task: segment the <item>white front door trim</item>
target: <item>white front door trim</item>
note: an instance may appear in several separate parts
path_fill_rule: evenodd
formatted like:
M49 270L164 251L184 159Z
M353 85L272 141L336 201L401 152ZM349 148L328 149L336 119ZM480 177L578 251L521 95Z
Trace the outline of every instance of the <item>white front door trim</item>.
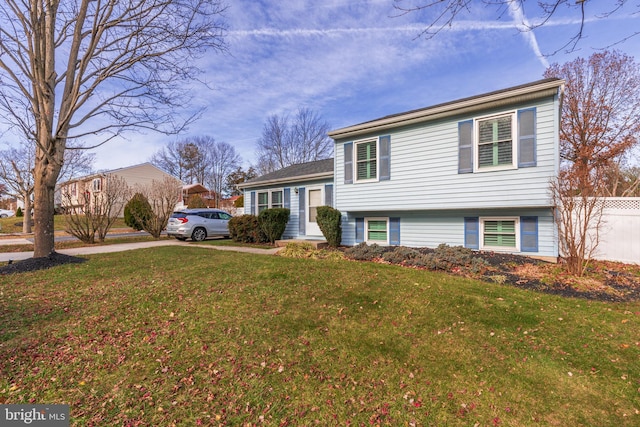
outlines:
M317 208L324 205L325 196L324 191L324 186L313 186L307 188L305 212L306 212L306 219L305 217L306 225L306 235L311 236L322 236L322 233L316 221L312 221L311 219L315 212L315 209L312 212L312 208Z

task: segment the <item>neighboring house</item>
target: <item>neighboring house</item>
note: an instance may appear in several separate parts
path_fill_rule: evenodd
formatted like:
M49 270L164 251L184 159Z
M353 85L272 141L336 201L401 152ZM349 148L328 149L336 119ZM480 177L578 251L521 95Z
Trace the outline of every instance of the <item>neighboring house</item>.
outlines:
M239 189L244 191L244 213L258 215L262 210L270 208L290 208L290 218L283 235L283 239L323 239L323 235L319 228L315 219L317 206L326 205L333 206L334 172L334 159L326 159L289 166L282 169L253 179L238 185Z
M85 195L89 196L89 200L93 200L95 195L102 192L108 176L116 176L124 179L128 186L134 190L138 187L149 185L154 181L161 181L168 177L178 181L178 179L150 163L147 163L101 172L67 181L58 185L56 192L56 205L65 210L71 209L82 210L85 203ZM70 197L62 197L67 193ZM123 216L124 212L122 211L119 216Z
M215 193L209 190L200 183L184 185L182 191L182 198L181 203L176 207L179 209L185 208L189 205L189 201L192 196L199 195L202 199L205 204L210 208L216 207L215 204Z
M234 202L240 197L238 195L227 199L219 198L218 202L218 206L216 206L216 192L209 190L200 183L195 184L192 184L183 186L182 197L182 202L175 208L180 209L187 208L191 197L196 195L200 196L208 208L219 208L233 215L241 215L242 213L234 206Z
M553 218L549 184L559 171L559 118L564 81L557 79L544 79L536 82L386 117L332 131L328 135L335 140L335 207L342 212L342 244L352 245L362 242L415 247L435 247L442 243L489 251L498 251L553 258L558 256L557 230Z

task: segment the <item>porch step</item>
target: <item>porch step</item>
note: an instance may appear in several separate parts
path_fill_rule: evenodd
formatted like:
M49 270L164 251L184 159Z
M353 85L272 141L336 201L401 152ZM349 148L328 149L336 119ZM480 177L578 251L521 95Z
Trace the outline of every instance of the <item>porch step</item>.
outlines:
M310 244L316 249L320 249L328 247L328 244L326 240L315 240L293 239L287 239L283 240L276 240L274 244L278 247L285 247L289 243Z

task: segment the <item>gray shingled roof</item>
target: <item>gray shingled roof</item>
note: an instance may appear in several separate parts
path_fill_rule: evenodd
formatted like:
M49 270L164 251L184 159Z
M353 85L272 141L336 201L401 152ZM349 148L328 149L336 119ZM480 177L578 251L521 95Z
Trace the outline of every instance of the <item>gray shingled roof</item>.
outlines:
M334 169L334 158L319 160L289 166L242 183L239 187L243 188L273 182L291 182L305 178L313 178L332 177Z

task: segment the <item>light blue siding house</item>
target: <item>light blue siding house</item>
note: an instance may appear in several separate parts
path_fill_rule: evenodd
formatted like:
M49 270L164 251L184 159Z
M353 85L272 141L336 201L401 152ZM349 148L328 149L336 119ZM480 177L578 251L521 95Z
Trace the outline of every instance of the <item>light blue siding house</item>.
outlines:
M541 257L557 258L558 254L557 232L553 217L549 183L557 175L559 167L559 117L564 81L556 79L546 79L527 84L378 119L332 131L328 134L335 140L334 205L342 213L343 245L353 245L361 242L418 247L435 247L442 243L489 251L499 251Z
M289 166L271 173L256 178L241 184L237 186L244 191L244 211L248 214L258 215L262 210L269 208L290 208L290 219L283 234L282 239L306 239L311 240L324 239L315 219L317 207L324 205L333 206L334 192L334 159L332 158Z

